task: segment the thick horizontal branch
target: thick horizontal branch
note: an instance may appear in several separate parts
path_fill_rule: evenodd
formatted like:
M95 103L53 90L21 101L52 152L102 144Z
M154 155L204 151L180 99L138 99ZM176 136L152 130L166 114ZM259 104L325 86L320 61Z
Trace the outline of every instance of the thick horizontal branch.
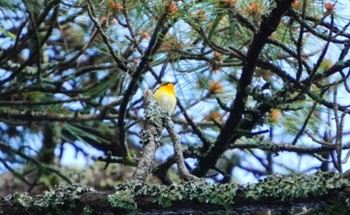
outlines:
M339 174L329 173L318 173L313 175L270 176L256 184L245 186L234 184L211 185L203 182L188 182L181 185L166 186L162 185L153 185L135 181L118 184L114 191L96 191L92 188L75 185L64 187L58 187L47 192L43 195L32 196L27 193L21 193L11 194L0 199L0 208L4 214L36 214L57 213L63 210L67 213L78 214L89 211L94 214L155 213L206 213L210 212L217 214L221 211L238 213L247 212L248 207L250 212L269 210L274 213L290 211L312 210L322 212L336 205L346 211L350 209L347 203L350 197L350 181Z

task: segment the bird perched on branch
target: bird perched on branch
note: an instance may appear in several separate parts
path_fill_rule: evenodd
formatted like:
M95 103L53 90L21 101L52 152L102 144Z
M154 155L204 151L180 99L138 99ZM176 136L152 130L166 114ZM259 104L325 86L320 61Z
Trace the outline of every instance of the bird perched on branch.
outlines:
M174 109L175 109L177 100L176 101L175 86L174 88L175 83L169 82L163 82L158 89L154 92L153 96L154 98L157 102L161 109L169 114L169 116L173 113Z

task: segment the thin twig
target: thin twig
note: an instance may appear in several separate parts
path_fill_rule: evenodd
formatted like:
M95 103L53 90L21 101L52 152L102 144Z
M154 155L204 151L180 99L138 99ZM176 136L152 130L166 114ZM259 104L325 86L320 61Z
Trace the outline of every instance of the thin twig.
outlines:
M174 128L174 124L171 120L170 116L168 114L164 113L167 116L164 118L165 122L165 127L167 130L173 142L174 147L175 159L177 163L178 168L180 177L181 178L186 181L196 180L200 180L195 176L194 176L189 173L187 168L186 168L182 149L178 134L176 133Z
M91 19L94 23L96 27L100 33L102 37L102 38L106 45L114 61L118 64L121 69L128 73L130 72L130 67L129 69L123 59L116 55L115 49L114 51L113 48L109 38L98 20L97 20L94 6L93 5L92 0L88 0L88 13Z

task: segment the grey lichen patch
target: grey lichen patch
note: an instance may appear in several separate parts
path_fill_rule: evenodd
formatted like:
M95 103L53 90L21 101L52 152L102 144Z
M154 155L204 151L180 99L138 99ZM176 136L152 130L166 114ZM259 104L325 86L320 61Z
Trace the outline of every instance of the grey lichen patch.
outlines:
M329 172L320 172L313 175L294 175L288 176L274 175L260 181L259 183L246 186L243 190L243 193L245 193L246 198L250 198L254 200L269 198L279 199L283 201L290 201L296 199L300 199L312 197L318 197L326 194L333 190L342 188L349 184L348 180L343 178L340 174Z
M113 194L108 195L108 201L111 205L113 207L122 209L126 211L134 211L137 209L137 205L134 200L134 193L129 189L125 189L127 190L118 190Z
M136 210L138 206L134 200L136 196L144 196L150 198L153 203L155 203L164 208L169 207L175 202L180 201L197 201L201 203L213 204L221 207L225 207L233 204L233 199L238 189L238 186L234 184L223 184L213 185L203 182L204 181L189 182L179 185L174 185L168 186L149 184L137 181L127 181L116 186L116 192L113 194L108 196L108 199L112 206L121 208L127 210L131 209Z
M203 203L207 203L226 207L227 206L231 205L235 202L233 200L238 189L238 185L234 184L213 184L215 185L208 184L204 182L189 182L184 184L184 191L185 195L187 193L190 200L196 200Z
M88 187L83 186L75 184L71 184L73 185L65 186L57 186L49 191L46 191L44 195L39 199L34 202L34 205L40 207L45 207L43 208L51 207L55 208L58 206L62 206L66 204L67 203L69 203L71 208L73 208L75 200L79 199L79 197L82 193L87 192L95 191L94 188Z
M158 134L154 134L154 136L152 136L147 132L145 130L141 130L140 135L140 143L144 146L148 144L148 143L152 141L152 138L154 138L154 141L159 145L160 140L160 136Z
M112 194L108 195L108 201L111 205L113 207L125 210L126 211L134 211L137 209L137 205L134 199L135 197L134 186L140 182L136 181L128 181L118 184L115 188L116 190L114 194Z
M33 207L37 208L42 211L47 211L49 210L54 213L59 214L67 214L67 208L71 209L75 208L75 203L76 201L82 193L94 191L93 188L73 184L68 186L57 186L49 191L46 191L44 195L31 196L30 194L26 193L17 193L11 194L3 198L6 201L11 201L16 202L26 208L30 208Z
M162 134L161 133L163 129L163 124L161 116L162 116L162 112L160 108L157 104L155 100L150 100L144 114L144 120L148 123L152 124L157 128L158 134Z
M26 192L22 193L16 193L10 194L2 198L6 201L16 201L21 205L26 208L30 207L32 205L33 201L33 197Z
M140 142L142 145L146 145L151 141L150 138L151 140L151 135L147 132L145 130L141 130L140 135Z

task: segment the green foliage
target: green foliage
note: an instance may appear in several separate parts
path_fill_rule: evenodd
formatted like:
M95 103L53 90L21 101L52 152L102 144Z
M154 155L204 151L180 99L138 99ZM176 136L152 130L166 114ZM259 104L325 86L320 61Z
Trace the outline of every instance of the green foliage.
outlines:
M260 181L256 184L249 185L244 188L243 191L246 197L255 200L266 198L280 199L283 201L291 201L295 199L301 199L311 197L316 197L324 195L335 189L339 189L343 187L349 183L348 179L343 179L341 175L330 172L320 172L314 175L294 175L288 176L274 175Z
M97 135L93 132L96 128L93 127L93 125L79 125L68 123L64 123L63 126L64 131L65 131L70 135L62 136L67 139L65 140L71 140L69 141L75 140L79 140L83 142L86 142L86 140L89 140L98 142L102 144L102 143L109 144L109 141L101 137L101 135ZM104 127L107 127L104 125L102 125L98 127L99 131L104 131L105 133L110 132L110 129ZM92 132L87 132L87 131L91 131Z
M87 90L84 94L92 97L101 95L115 83L115 82L123 77L122 74L123 73L114 73L109 77L104 80L102 80L102 82L95 83L94 86Z

